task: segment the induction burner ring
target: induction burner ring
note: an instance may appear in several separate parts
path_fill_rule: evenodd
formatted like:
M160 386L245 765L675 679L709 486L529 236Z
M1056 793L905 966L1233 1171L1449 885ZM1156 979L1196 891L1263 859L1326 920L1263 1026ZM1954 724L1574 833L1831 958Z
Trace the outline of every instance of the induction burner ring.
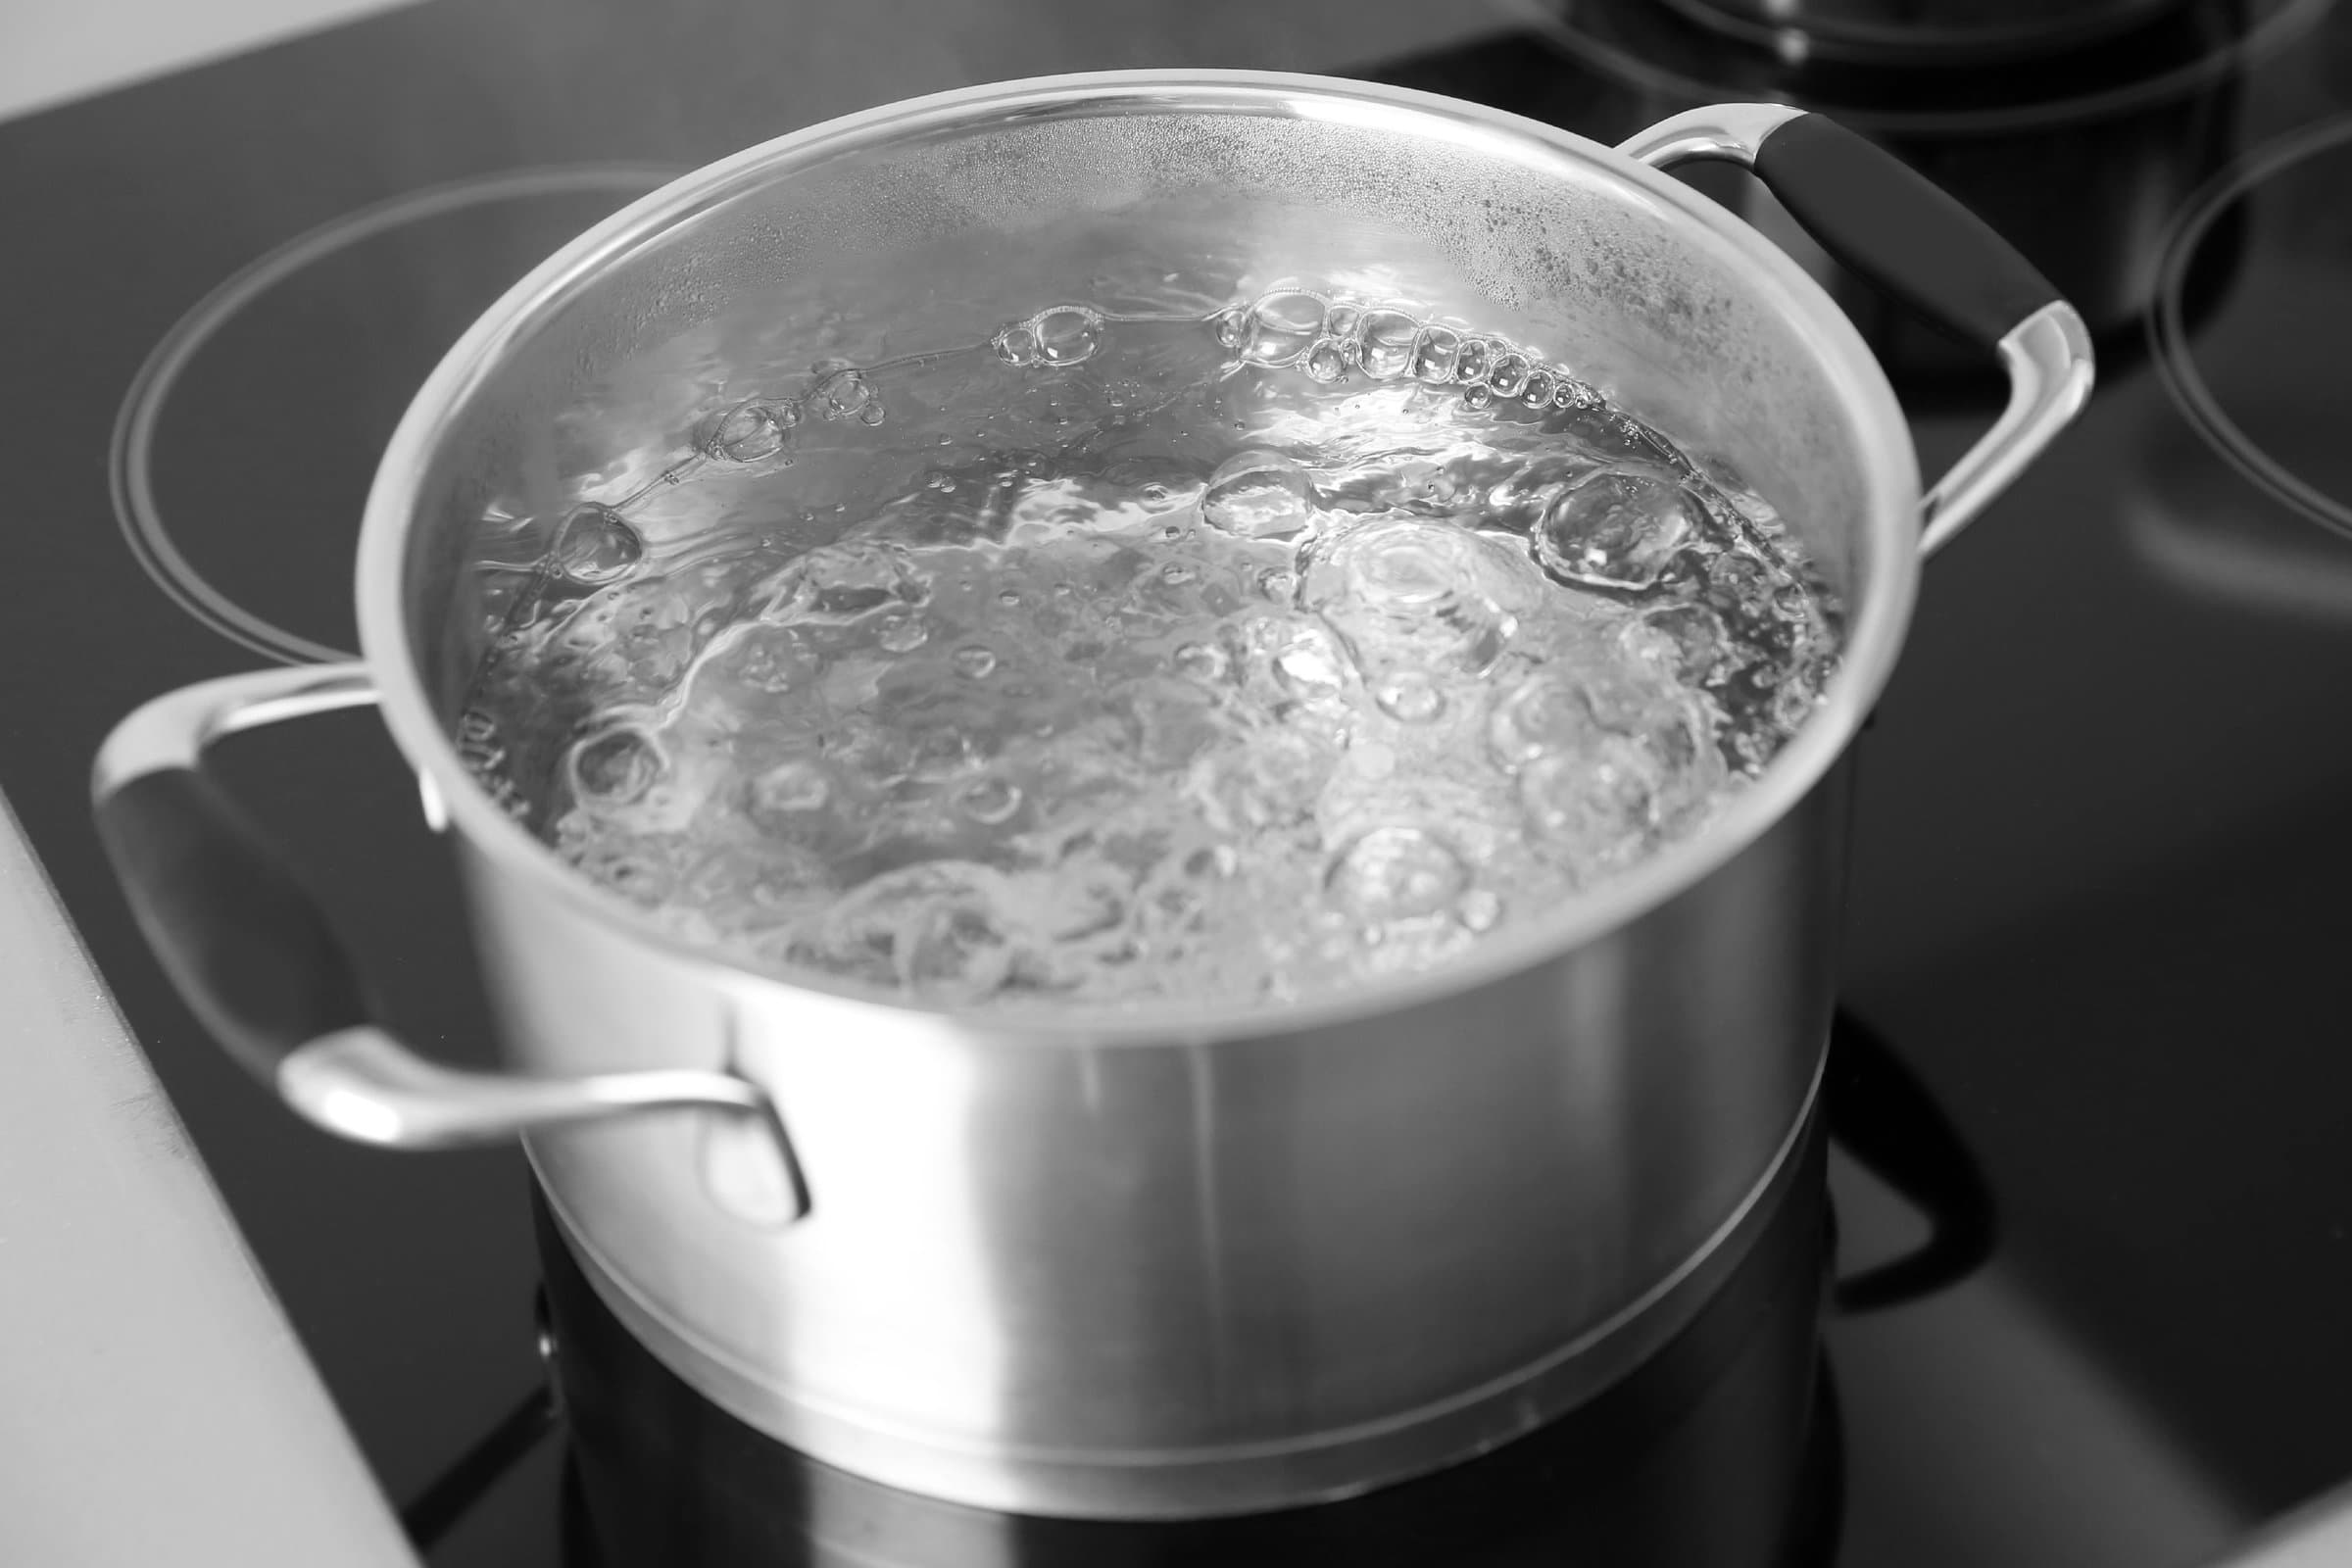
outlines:
M476 207L525 198L612 193L625 198L642 195L677 176L677 169L616 164L525 169L467 178L416 190L353 211L297 236L257 259L217 286L177 320L140 366L118 412L110 443L109 479L115 517L135 558L161 589L190 614L254 653L284 663L344 662L357 655L276 625L231 598L204 576L172 538L156 496L152 459L158 426L169 395L199 352L248 305L307 267L400 226Z
M2157 304L2148 320L2151 356L2160 377L2183 415L2232 466L2271 496L2339 534L2352 538L2352 506L2303 479L2252 438L2225 410L2195 362L2184 300L2194 261L2206 238L2227 212L2256 187L2302 163L2352 142L2352 115L2307 127L2256 151L2215 179L2186 209L2168 243L2160 265Z

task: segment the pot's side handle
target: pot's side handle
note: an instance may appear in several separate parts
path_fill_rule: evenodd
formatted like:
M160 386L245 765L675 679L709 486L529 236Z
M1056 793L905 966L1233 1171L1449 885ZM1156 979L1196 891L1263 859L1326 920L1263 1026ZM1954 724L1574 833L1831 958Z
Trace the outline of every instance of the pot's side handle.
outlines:
M695 1106L750 1119L769 1135L780 1165L775 1220L796 1218L808 1208L806 1189L769 1098L751 1081L724 1071L662 1069L553 1078L459 1070L429 1062L370 1022L362 987L326 915L263 836L200 770L205 749L225 735L261 724L372 703L376 694L363 664L275 669L210 680L156 698L121 721L100 750L92 781L99 833L139 924L183 999L238 1060L306 1118L348 1139L385 1147L426 1149L499 1141L524 1131L663 1107Z
M1620 145L1619 152L1656 169L1695 160L1731 161L1748 167L1827 253L1848 270L1947 332L1999 355L2012 382L2007 407L1992 428L1924 496L1922 554L1935 553L2007 487L2084 405L2093 380L2093 354L2081 318L2030 262L1960 203L1885 150L1822 116L1782 104L1726 104L1676 115Z

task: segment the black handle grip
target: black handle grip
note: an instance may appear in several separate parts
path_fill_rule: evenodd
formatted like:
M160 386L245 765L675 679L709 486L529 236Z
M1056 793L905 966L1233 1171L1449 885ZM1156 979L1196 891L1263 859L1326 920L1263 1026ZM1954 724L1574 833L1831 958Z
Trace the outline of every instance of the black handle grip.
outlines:
M368 1021L368 1007L344 950L318 906L252 824L200 772L171 765L140 775L102 795L94 807L99 833L141 927L184 1000L242 1063L268 1083L286 1056L311 1039Z
M1967 208L1891 154L1823 116L1809 114L1788 121L1763 137L1752 162L1753 172L1828 255L1868 283L1911 308L1922 319L1989 351L2019 323L2062 297L2029 261Z

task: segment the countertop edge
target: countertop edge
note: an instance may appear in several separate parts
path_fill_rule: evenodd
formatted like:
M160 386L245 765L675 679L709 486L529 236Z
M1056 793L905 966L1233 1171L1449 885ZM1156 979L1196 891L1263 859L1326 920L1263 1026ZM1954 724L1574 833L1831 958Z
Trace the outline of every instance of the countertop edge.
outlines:
M419 1562L92 962L4 798L0 805L0 1562L147 1568L157 1563L417 1568Z

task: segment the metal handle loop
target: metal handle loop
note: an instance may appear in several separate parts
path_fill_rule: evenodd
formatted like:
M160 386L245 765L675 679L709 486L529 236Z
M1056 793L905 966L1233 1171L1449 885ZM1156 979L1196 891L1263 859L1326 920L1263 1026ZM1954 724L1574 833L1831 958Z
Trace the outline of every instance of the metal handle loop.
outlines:
M728 1071L668 1068L560 1078L464 1070L430 1062L370 1022L333 929L307 891L277 863L275 852L200 776L208 746L240 730L374 702L376 691L363 663L277 668L207 681L156 698L123 719L104 743L94 769L93 792L101 833L142 926L183 997L238 1058L305 1118L347 1139L387 1148L433 1149L502 1141L520 1133L665 1108L698 1107L755 1121L772 1147L765 1209L778 1222L807 1212L807 1189L772 1102L760 1086Z
M2030 465L2087 401L2093 378L2093 357L2088 335L2078 313L2063 300L2050 299L2014 320L1994 345L2011 383L2007 406L1992 427L1922 497L1922 555L1934 555L1992 501ZM1784 127L1819 118L1785 103L1714 105L1670 117L1619 145L1617 151L1655 170L1703 159L1736 163L1769 178L1769 167L1758 168L1767 142ZM1934 187L1890 156L1880 152L1889 177L1934 193ZM2029 279L2037 275L2003 245L2001 261L2014 264ZM1857 138L1842 136L1849 152ZM1957 205L1935 193L1944 208Z

